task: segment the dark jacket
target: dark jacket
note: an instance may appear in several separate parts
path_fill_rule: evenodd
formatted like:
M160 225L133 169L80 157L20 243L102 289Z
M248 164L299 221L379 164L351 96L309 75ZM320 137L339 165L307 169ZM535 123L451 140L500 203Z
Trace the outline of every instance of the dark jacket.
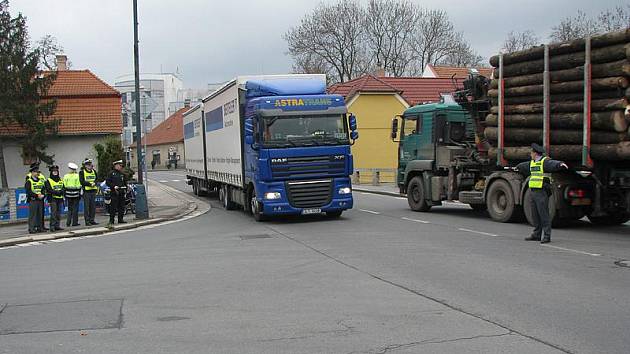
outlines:
M543 169L544 173L549 173L558 172L564 170L563 166L562 168L563 161L554 160L550 158L544 159ZM526 161L518 164L516 168L519 173L525 177L528 177L530 174L530 161ZM544 183L545 187L548 187L550 182L546 177Z
M61 191L55 191L52 187L49 180L47 179L46 178L45 184L45 188L47 199L50 202L54 201L53 200L53 196L55 195L60 196L64 196L65 191L64 191L63 187ZM50 178L57 182L61 181L63 179L59 176L55 176L51 175Z
M125 175L123 173L116 170L112 170L109 174L106 180L106 185L111 189L112 195L116 194L115 187L117 186L121 188L126 188L127 186L127 179Z

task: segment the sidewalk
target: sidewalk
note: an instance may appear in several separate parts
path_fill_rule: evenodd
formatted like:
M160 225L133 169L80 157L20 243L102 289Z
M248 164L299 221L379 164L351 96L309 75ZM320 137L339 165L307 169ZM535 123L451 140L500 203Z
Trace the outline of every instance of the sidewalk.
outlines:
M129 223L120 225L115 223L114 230L130 229L149 224L157 223L183 216L193 211L197 208L197 204L194 198L184 193L154 181L149 180L148 184L149 194L149 212L150 218L145 220L137 220L133 214L129 214L125 215L125 220ZM65 228L65 216L62 217L62 226L65 230L52 233L48 232L36 234L28 234L28 227L26 223L9 224L0 226L0 247L13 244L51 239L99 234L111 231L106 228L109 219L109 215L97 214L96 219L99 225L91 226L81 226ZM84 224L83 216L79 216L79 223ZM45 225L48 227L48 220Z
M396 197L405 196L400 194L399 188L396 184L392 183L383 183L377 186L369 184L353 184L353 190L357 192L362 192L392 196Z

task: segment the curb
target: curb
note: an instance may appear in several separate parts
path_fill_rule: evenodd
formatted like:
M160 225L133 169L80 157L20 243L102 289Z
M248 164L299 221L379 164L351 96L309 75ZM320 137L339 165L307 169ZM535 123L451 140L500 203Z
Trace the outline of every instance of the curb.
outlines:
M25 236L2 240L0 240L0 248L37 241L47 241L64 238L69 238L94 235L99 235L117 231L133 229L148 225L157 224L182 218L197 210L198 206L197 202L188 202L188 206L181 212L173 216L164 218L158 218L136 221L121 225L114 225L112 229L101 227L65 232L54 234L44 234L32 236Z
M397 197L406 197L406 195L404 194L394 192L380 191L368 189L353 187L353 191L357 191L358 192L375 194L388 196Z

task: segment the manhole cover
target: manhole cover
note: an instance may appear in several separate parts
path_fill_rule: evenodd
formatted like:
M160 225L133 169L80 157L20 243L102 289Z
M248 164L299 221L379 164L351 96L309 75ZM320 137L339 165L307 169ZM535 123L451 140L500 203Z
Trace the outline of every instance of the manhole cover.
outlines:
M242 235L240 236L241 240L260 239L272 238L272 236L267 234L259 234L255 235Z
M628 260L623 260L615 262L615 264L621 267L626 267L630 268L630 261Z
M0 335L31 333L40 333L62 331L105 329L122 328L122 299L114 300L90 300L22 305L7 305L0 314Z

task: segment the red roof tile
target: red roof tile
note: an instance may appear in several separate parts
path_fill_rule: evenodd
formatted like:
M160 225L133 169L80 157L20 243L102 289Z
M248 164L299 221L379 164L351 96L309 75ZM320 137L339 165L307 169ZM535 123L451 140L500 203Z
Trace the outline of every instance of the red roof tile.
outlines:
M332 85L327 91L332 94L339 94L350 100L356 93L363 92L386 92L399 93L406 102L411 106L422 103L439 101L442 93L449 93L456 90L451 79L437 78L403 77L380 77L376 78L371 75L366 75L348 82ZM460 79L455 82L461 86Z
M436 75L437 78L449 78L454 77L458 79L465 79L469 76L468 72L469 68L464 67L442 66L436 66L429 64L430 67ZM476 68L480 74L490 79L493 69L494 68L486 68L480 67Z
M49 99L53 98L57 100L57 106L54 114L47 119L60 119L59 135L121 134L122 132L121 103L120 93L114 89L88 70L68 70L57 72L57 76L55 81L45 97ZM0 128L0 135L6 136L17 135L23 135L24 131L17 125ZM45 76L51 72L44 72Z
M190 107L185 107L172 114L171 116L155 127L141 140L141 144L145 144L145 137L147 140L147 146L151 146L172 143L179 142L183 142L184 138L183 127L183 113L190 109Z

